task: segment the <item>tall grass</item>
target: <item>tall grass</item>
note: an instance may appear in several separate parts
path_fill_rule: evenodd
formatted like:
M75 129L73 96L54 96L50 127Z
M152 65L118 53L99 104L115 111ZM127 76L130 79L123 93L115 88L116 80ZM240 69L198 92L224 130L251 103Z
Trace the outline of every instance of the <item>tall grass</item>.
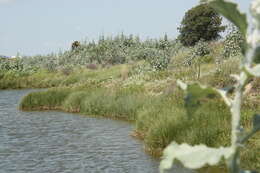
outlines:
M21 100L20 109L25 110L50 110L61 109L61 107L63 102L70 93L72 91L69 89L50 89L47 91L33 92L29 94Z

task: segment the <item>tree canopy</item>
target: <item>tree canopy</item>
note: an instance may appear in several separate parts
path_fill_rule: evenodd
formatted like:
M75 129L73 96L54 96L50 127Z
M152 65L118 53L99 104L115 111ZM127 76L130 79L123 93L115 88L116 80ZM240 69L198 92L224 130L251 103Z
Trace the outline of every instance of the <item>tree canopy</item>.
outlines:
M208 41L214 40L220 37L220 33L224 31L225 31L226 26L222 26L222 17L212 8L208 5L204 3L201 3L201 4L195 7L194 7L186 12L184 17L179 28L178 29L180 33L180 34L178 38L183 45L186 46L194 46L199 40L203 40Z

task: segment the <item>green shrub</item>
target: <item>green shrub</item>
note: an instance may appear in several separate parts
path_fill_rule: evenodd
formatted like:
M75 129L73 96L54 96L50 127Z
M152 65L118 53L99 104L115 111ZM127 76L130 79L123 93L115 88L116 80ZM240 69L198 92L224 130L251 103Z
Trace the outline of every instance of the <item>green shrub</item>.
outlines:
M157 70L163 70L167 68L169 63L170 63L170 59L168 55L165 52L156 50L154 49L150 49L149 52L149 56L146 60L150 65L152 69Z
M210 46L209 48L209 43L206 42L202 40L200 40L195 46L191 48L191 50L190 55L186 57L184 64L186 65L199 64L208 60L204 59L204 58L208 58L210 57L206 55L209 55L211 53Z
M209 43L202 40L200 40L195 46L193 49L192 55L193 54L194 56L198 56L200 57L210 54L211 51L210 50Z
M227 58L237 56L242 54L243 47L245 42L246 42L243 36L239 30L234 26L231 26L231 30L227 36L226 37L224 41L224 47L223 54L224 58Z

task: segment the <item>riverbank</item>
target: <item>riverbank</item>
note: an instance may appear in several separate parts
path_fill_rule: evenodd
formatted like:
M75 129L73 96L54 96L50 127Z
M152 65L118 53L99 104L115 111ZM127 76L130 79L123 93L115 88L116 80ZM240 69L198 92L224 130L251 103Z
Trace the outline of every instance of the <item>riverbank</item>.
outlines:
M95 71L83 70L67 76L67 79L74 79L78 76L79 81L66 86L54 88L44 91L31 93L24 97L20 105L20 109L28 111L35 110L57 110L82 114L87 115L99 116L130 121L135 124L135 135L144 141L145 147L149 153L158 157L161 155L161 151L173 140L179 143L199 144L202 143L212 147L227 146L230 144L230 113L221 98L207 99L201 100L201 105L191 118L187 116L184 107L184 93L176 86L175 79L180 75L184 78L192 78L192 69L186 68L155 72L151 72L137 75L125 74L124 71L131 71L132 65L121 65ZM260 149L260 135L256 134L249 142L242 153L242 159L241 163L243 168L260 169L259 161ZM206 82L216 86L224 85L232 82L225 74L236 72L234 60L229 60L227 64L233 63L234 69L230 68L220 74L216 72L208 73L212 68L212 64L206 64L201 66L202 73L206 74L199 79L202 83ZM248 96L246 101L243 106L242 119L242 123L247 131L251 128L251 118L255 112L260 110L258 98L255 91ZM84 74L88 75L92 77L84 77ZM255 84L259 84L256 80Z

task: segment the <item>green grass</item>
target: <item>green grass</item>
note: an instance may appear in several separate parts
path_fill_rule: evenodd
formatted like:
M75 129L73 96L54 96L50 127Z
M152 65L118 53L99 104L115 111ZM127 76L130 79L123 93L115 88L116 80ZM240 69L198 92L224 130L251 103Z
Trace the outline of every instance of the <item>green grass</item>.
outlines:
M0 89L12 89L35 88L43 88L60 87L64 87L76 85L87 84L93 84L93 83L97 85L103 82L116 78L120 78L121 68L123 68L119 65L117 66L113 66L109 68L106 68L98 70L91 70L84 68L75 69L71 74L67 75L61 72L63 71L50 72L46 70L41 69L34 73L27 73L16 71L0 71Z
M64 100L68 97L71 91L70 89L50 89L47 91L33 92L29 94L21 100L20 109L25 110L49 110L60 109Z
M0 71L1 76L0 81L0 89L14 89L33 88L48 88L52 87L59 86L59 84L62 80L65 77L61 75L62 74L52 72L48 72L44 70L40 70L35 73L25 73L17 71Z

